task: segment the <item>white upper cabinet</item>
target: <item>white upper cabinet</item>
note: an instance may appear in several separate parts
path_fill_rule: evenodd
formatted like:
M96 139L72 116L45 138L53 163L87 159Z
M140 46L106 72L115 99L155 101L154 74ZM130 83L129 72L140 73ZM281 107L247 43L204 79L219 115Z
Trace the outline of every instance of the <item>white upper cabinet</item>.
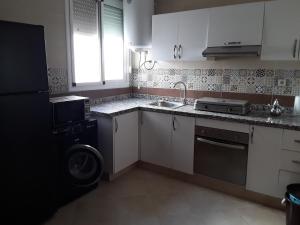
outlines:
M207 41L208 24L209 14L209 10L197 10L179 13L180 14L178 35L179 53L178 57L180 57L180 60L191 61L205 59L202 55L202 52L206 49Z
M254 45L261 45L262 40L262 36L264 15L264 2L260 3L255 3L243 4L221 7L212 8L210 12L209 20L208 39L208 47L227 46Z
M206 48L207 38L209 11L208 9L203 9L199 10L195 10L177 13L166 14L158 15L153 16L152 23L152 44L153 56L154 60L161 61L186 60L192 61L204 59L202 55L203 50Z
M152 51L153 57L155 60L166 61L175 60L177 56L178 46L177 42L178 36L178 14L174 13L170 14L166 14L158 15L152 17Z
M263 38L263 42L261 60L299 60L300 42L300 0L277 0L275 1L266 2L265 11L264 31Z

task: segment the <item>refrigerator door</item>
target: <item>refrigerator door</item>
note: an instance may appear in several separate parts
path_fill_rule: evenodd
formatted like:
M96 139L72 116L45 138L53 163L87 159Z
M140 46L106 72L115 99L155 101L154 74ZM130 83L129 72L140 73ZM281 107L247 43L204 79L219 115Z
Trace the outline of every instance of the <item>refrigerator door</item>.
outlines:
M30 92L43 91L49 90L48 89L47 70L46 59L44 35L44 31L42 26L38 26L16 23L0 21L0 95Z
M5 216L4 220L14 221L17 225L20 219L22 224L35 224L35 221L42 219L52 214L55 209L54 199L56 180L57 155L51 145L51 138L49 116L49 97L47 92L42 94L36 94L0 96L0 146L1 190L0 194L1 204L5 205L4 212L1 216Z

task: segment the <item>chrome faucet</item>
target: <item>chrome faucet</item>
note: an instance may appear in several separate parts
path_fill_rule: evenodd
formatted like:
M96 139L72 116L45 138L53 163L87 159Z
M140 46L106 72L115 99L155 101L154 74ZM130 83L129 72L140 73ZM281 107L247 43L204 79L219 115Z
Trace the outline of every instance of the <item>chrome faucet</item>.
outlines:
M179 81L175 83L173 88L175 88L177 85L182 84L184 87L184 93L183 100L182 101L185 106L186 102L186 97L187 87L185 83L181 81Z

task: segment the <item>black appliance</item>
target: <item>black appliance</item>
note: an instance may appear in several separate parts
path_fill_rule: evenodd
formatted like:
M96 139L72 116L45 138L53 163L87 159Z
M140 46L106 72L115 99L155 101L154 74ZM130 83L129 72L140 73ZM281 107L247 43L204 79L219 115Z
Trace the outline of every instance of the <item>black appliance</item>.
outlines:
M282 201L282 204L285 205L286 209L286 225L299 225L300 223L300 185L299 183L297 184L291 184L287 186L287 191L285 195L285 197Z
M1 189L0 196L2 208L0 216L0 222L7 225L12 224L36 224L53 214L55 210L54 197L55 179L54 175L55 167L55 153L53 148L51 148L51 127L49 117L49 101L47 71L44 36L44 30L42 26L0 21L0 125L1 155L0 159L1 177Z
M103 157L98 149L97 138L97 120L87 120L79 122L73 123L70 125L64 126L53 130L53 133L58 151L59 157L58 187L59 205L63 205L69 202L94 189L97 185L103 173L104 165Z
M52 126L55 127L63 126L74 122L81 121L85 120L90 118L90 103L89 98L85 97L77 96L64 96L60 97L50 98L51 108L52 122Z
M249 134L240 132L206 127L196 126L195 131L195 141L194 164L194 171L196 174L200 174L232 183L242 186L246 186L247 167Z

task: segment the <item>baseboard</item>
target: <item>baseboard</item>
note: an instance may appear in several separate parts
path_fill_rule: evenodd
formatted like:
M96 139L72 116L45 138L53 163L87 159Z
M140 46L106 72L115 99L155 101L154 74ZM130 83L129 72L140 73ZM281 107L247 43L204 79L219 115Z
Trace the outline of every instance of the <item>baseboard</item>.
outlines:
M136 165L141 168L145 169L174 178L187 182L191 183L210 189L217 191L243 199L251 201L260 204L270 207L282 210L286 209L281 205L281 199L276 198L258 193L246 190L245 187L225 182L212 178L200 175L192 175L166 168L161 166L153 165L153 164L140 161Z
M134 168L137 167L140 162L137 162L120 171L118 173L112 174L105 173L103 177L103 180L108 181L112 181L116 179L124 174L128 172Z

